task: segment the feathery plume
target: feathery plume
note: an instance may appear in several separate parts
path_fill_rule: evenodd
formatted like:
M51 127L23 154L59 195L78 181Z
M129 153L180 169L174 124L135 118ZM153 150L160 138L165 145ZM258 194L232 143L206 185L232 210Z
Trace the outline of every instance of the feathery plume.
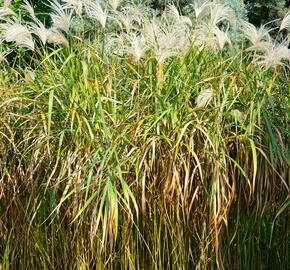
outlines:
M207 9L209 8L210 4L210 2L208 1L203 2L200 6L199 3L200 2L195 2L194 6L192 3L191 5L194 9L196 20L200 20L203 16L207 14Z
M122 55L125 51L125 40L124 33L119 34L111 33L106 36L107 39L105 48L108 53L110 54L114 53L117 54L121 53Z
M78 16L80 17L82 16L82 12L84 5L85 7L91 4L93 2L90 0L61 0L65 3L64 8L73 8Z
M53 28L64 30L67 34L69 31L69 30L72 20L72 15L73 11L71 9L69 12L68 8L65 7L58 3L57 0L53 0L52 3L50 0L49 3L50 3L52 8L53 8L53 12L50 16L52 20L53 24Z
M0 62L8 61L6 60L6 56L5 52L0 51Z
M283 30L284 29L288 29L289 31L290 25L290 12L288 12L283 19L281 23L279 31Z
M117 23L120 27L121 29L125 28L125 30L128 34L133 30L137 30L135 25L134 27L135 22L136 23L142 28L142 24L144 21L148 13L148 9L144 8L145 7L138 6L133 4L133 5L123 7L120 11L115 11L114 14L115 15L113 18Z
M178 8L177 10L176 6L172 5L168 5L167 8L168 13L172 15L175 19L178 22L182 24L186 24L190 26L192 26L192 23L189 17L185 16L181 16L179 13Z
M261 49L262 51L263 49L264 54L255 57L254 61L258 64L263 66L267 69L273 66L282 65L286 65L281 61L284 60L289 61L290 59L290 50L283 44L274 44L271 42L266 43L266 41Z
M233 11L229 6L223 4L215 3L214 2L210 4L210 22L211 26L215 26L219 23L225 20L230 21L231 21L232 16L230 15L234 12Z
M132 18L128 13L120 12L117 11L115 14L115 16L113 18L117 23L120 27L122 30L124 26L126 31L129 34L133 28L133 23Z
M123 0L108 0L109 3L112 8L112 9L116 11L119 5L122 1Z
M54 28L48 30L50 31L47 41L48 43L52 43L56 45L62 45L66 47L67 48L69 48L69 43L68 41L63 34L56 29Z
M98 3L94 2L88 6L87 12L88 16L92 18L97 20L101 24L104 29L106 24L107 18L107 14L106 10L103 10L101 6Z
M289 48L290 42L290 33L289 32L283 41L282 40L282 44L283 44L288 48Z
M8 42L15 42L17 46L27 48L33 51L34 49L34 44L31 33L30 32L27 27L22 25L16 19L12 20L8 20L5 24L0 25L3 31L3 35L4 39Z
M130 45L129 46L125 46L124 51L127 53L132 55L135 60L135 61L139 61L144 55L146 52L148 48L146 44L146 41L143 34L138 36L134 33L129 34L125 36L128 41Z
M193 42L199 49L200 52L204 47L206 47L217 50L217 41L215 36L213 33L213 29L215 29L215 27L211 27L210 25L204 23L200 24L199 24L193 32Z
M82 14L83 4L82 0L63 0L64 3L67 3L63 6L66 8L73 8L78 16L81 17Z
M227 43L231 45L231 42L228 36L227 31L225 32L221 31L218 27L214 27L212 30L212 31L215 36L215 41L218 46L219 50L222 50L225 44L226 43Z
M10 6L12 1L10 0L4 0L3 7L5 9L9 7Z
M6 55L10 52L4 51L4 53L1 49L2 49L1 46L2 42L3 44L3 39L0 38L0 58L0 62L7 61L6 59Z
M257 30L255 26L252 24L245 21L243 21L242 26L242 30L245 36L252 44L253 45L246 50L255 50L255 49L260 47L263 42L264 41L268 42L269 40L270 42L271 38L269 34L270 30L266 30L264 26L262 26Z
M51 33L51 31L45 27L43 23L36 18L35 17L34 22L29 23L29 26L31 30L31 34L32 33L39 37L39 38L43 44L44 45L45 45L47 41L49 36Z
M152 9L148 7L146 7L140 4L141 5L137 5L133 3L131 4L126 6L121 9L123 10L121 10L124 15L130 17L130 21L138 23L140 26L148 17L150 13L151 17L152 17Z
M156 37L161 30L161 26L160 26L158 21L156 17L154 17L150 20L146 20L145 24L144 25L143 31L146 38L152 44L154 44L156 41Z
M4 0L3 7L0 7L0 20L2 16L3 17L4 17L8 15L12 15L16 16L16 15L13 10L12 11L9 7L11 3L11 0Z
M163 63L166 59L172 56L177 55L181 52L184 52L188 46L189 42L189 33L188 28L185 24L181 24L178 22L170 23L166 17L161 18L162 21L156 17L149 22L145 22L144 35L151 47L159 64Z
M32 18L36 18L35 16L34 9L30 3L26 0L24 0L24 4L22 5L22 9L23 8L29 13Z
M46 44L48 37L50 34L50 32L44 25L35 15L34 10L30 3L26 0L25 0L23 5L21 6L27 11L28 11L33 20L32 22L28 22L27 24L32 34L33 34L39 37L39 38L44 45Z
M159 64L163 63L169 57L177 55L177 54L185 49L186 49L187 45L188 37L186 31L183 30L185 29L178 29L176 28L171 31L165 30L167 31L162 32L161 31L157 37L157 50L155 50L156 56L156 58Z

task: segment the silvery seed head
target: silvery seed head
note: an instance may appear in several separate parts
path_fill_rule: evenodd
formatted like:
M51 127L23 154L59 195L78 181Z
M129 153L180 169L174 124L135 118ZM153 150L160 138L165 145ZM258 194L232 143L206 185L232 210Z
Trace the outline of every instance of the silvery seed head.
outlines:
M53 0L52 2L49 1L53 10L53 11L50 15L51 18L53 23L53 27L59 29L64 30L67 34L69 31L69 29L72 21L72 17L73 11L60 4L59 4L57 0Z
M290 61L290 51L286 45L282 44L274 44L271 42L265 42L261 48L262 54L263 55L257 55L254 59L255 62L260 65L266 68L267 69L273 66L282 65L287 65L281 61L284 61L282 60L289 61Z
M7 22L1 25L1 28L3 32L3 38L8 42L15 42L17 46L27 48L33 51L34 49L34 44L31 33L30 32L27 27L23 25L18 21L15 19L11 20L7 20Z
M286 29L289 30L290 26L290 10L285 16L282 21L280 27L279 31L284 30L282 29Z
M63 34L56 29L55 28L51 28L49 34L47 41L48 43L52 43L58 45L62 45L68 48L69 48L69 43L68 41Z
M244 21L243 20L242 29L242 30L245 36L252 44L252 46L247 49L250 50L254 50L263 44L264 41L268 42L272 39L271 38L269 34L270 30L266 30L264 26L261 26L258 30L255 26L248 22Z
M93 3L89 5L87 9L87 13L88 17L93 18L91 19L96 19L101 24L102 28L105 28L107 19L108 18L107 11L103 9L102 8L97 2L93 2Z
M16 15L13 10L12 11L9 7L11 3L11 0L4 0L3 6L1 7L0 8L0 20L2 17L2 20L5 16L9 15L13 15L16 16Z

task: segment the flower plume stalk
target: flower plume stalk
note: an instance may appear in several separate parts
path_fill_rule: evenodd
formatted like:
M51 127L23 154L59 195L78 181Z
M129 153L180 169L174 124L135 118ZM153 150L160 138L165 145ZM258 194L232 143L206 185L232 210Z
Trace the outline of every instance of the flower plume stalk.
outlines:
M28 12L33 19L37 19L36 18L35 14L34 9L30 3L26 0L25 0L23 6L22 4L22 8Z
M103 29L105 28L107 20L108 14L107 16L107 11L103 9L102 8L97 2L94 2L88 6L87 15L91 18L96 19L101 25Z
M234 23L234 19L232 15L233 14L233 10L228 6L223 4L215 3L214 2L210 4L210 25L213 26L217 26L220 22L225 21L230 21L233 23Z
M11 20L9 20L4 24L0 26L3 32L3 36L6 42L15 42L17 46L27 48L33 51L34 49L34 42L31 34L27 27L23 25L21 25L21 23L15 19Z
M177 22L181 24L186 24L191 27L192 27L192 23L189 17L185 16L181 16L179 13L178 8L177 10L176 6L172 5L168 5L167 7L168 13L172 15Z
M289 31L290 29L290 10L285 16L282 21L280 27L279 31L283 31L281 30L286 29Z
M6 61L7 63L6 56L7 54L3 52L0 51L0 62L2 62Z
M254 61L258 64L266 68L267 69L271 67L280 65L281 66L286 65L283 61L283 60L288 61L290 61L290 51L286 45L282 44L274 44L271 42L267 42L269 43L264 43L262 48L261 46L260 50L263 52L263 55L259 55L255 57Z
M0 7L0 19L4 17L9 15L13 15L16 16L16 15L13 10L8 7L11 5L11 0L4 0L3 7Z
M112 8L112 9L116 11L118 7L122 1L123 0L108 0L109 3Z
M269 32L272 30L266 30L264 26L261 26L257 31L257 28L249 22L243 21L242 28L244 35L252 44L253 45L249 47L248 50L254 50L264 44L262 43L265 42L269 42L271 39Z
M129 34L133 28L133 24L132 17L127 13L129 12L120 12L116 11L116 15L113 18L117 23L121 29L123 29Z
M141 35L137 36L137 35L133 33L134 34L126 35L126 39L128 40L129 44L129 46L125 46L124 51L125 49L125 52L133 56L134 60L138 62L145 54L148 48L146 44L146 41L143 35Z
M34 22L29 23L29 27L30 27L33 34L39 37L44 46L46 44L51 34L51 30L46 28L42 22L37 19L35 19Z
M196 4L191 4L192 8L193 7L195 15L195 17L197 21L201 20L207 13L207 11L211 4L209 1L206 1L201 4L200 6L198 2L194 3Z
M48 43L52 43L56 45L62 45L66 47L67 48L69 48L69 43L68 41L62 33L56 29L53 28L49 30L49 35L47 41Z
M53 2L48 1L50 2L52 9L53 7L53 13L50 15L53 23L53 28L64 30L67 33L69 33L70 26L72 21L73 10L70 10L64 6L63 6L56 1L58 0L53 0Z
M228 36L227 31L225 32L221 31L218 27L214 27L213 30L213 34L215 35L214 40L216 45L217 44L219 50L223 50L224 47L227 42L230 46L231 45L231 41ZM214 47L216 47L215 45Z
M0 62L2 62L6 61L7 63L6 56L10 53L8 51L4 51L4 53L1 49L2 42L4 41L4 40L0 38Z
M81 17L82 15L83 6L84 2L83 0L63 0L64 4L65 2L64 8L70 9L68 8L73 8L78 16Z

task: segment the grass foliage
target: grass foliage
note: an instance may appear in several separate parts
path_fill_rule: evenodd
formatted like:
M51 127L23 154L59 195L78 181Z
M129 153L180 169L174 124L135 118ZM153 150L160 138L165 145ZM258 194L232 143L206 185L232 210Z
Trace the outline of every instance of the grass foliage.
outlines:
M217 2L204 1L191 6L191 17L182 16L175 6L168 6L163 13L158 13L145 6L127 1L52 1L51 28L47 28L37 17L29 3L25 2L23 15L16 15L9 7L10 1L5 0L0 12L0 90L0 269L286 269L289 262L289 225L286 220L289 209L289 102L289 36L284 40L272 39L266 26L257 29L246 21L237 29L234 12L228 7ZM280 31L289 31L289 14L283 21Z

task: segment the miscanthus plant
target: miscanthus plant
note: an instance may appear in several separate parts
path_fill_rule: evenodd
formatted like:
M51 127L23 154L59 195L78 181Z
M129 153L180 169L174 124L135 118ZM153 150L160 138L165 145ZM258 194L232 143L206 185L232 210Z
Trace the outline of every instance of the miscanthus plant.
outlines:
M236 23L236 17L232 8L219 1L201 1L190 6L192 14L182 14L179 8L170 4L161 12L134 1L97 1L93 0L51 1L51 27L40 21L29 1L23 1L23 9L16 15L10 8L10 1L5 0L0 10L0 214L0 265L2 269L202 269L258 269L265 268L286 269L289 260L287 214L289 206L289 128L288 124L289 66L289 35L283 40L273 39L267 26L256 28L247 22ZM238 30L243 33L240 47L229 33ZM289 13L281 23L279 31L289 31Z

